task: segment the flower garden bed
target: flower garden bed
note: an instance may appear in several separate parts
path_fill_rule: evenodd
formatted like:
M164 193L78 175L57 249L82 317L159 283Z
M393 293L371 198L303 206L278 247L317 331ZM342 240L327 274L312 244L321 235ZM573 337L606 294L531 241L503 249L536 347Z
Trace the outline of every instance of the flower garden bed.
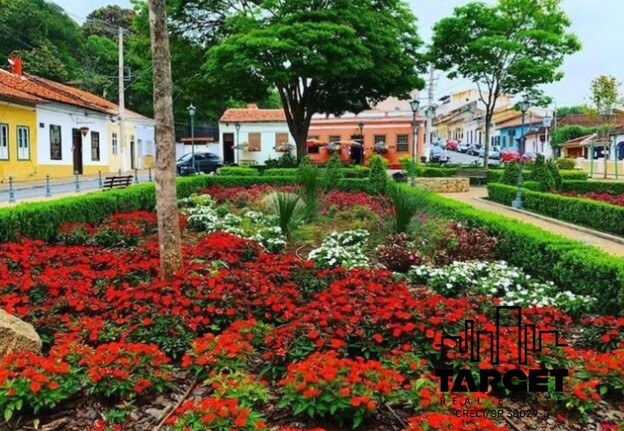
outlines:
M463 206L452 207L431 196L432 212L420 215L405 234L390 232L395 210L390 199L361 192L327 191L320 198L317 217L292 228L287 238L273 212L275 185L225 187L206 181L199 194L182 193L180 223L184 232L184 268L172 282L160 281L155 217L152 212L131 211L60 223L45 241L25 239L0 245L0 307L34 325L44 342L43 355L18 353L3 359L0 365L0 409L10 429L110 430L193 430L381 430L443 430L560 429L619 429L624 398L624 317L595 314L602 304L597 292L570 292L544 278L537 279L498 259L514 244L513 229L497 235L498 220L481 220L485 230L451 221L470 215ZM529 409L502 387L497 392L442 395L434 369L444 366L457 371L471 365L470 354L455 351L442 363L439 345L443 334L460 334L468 318L484 329L494 324L496 305L523 306L523 316L541 329L559 329L569 346L557 348L548 336L542 351L529 351L524 369L564 367L570 370L563 392L533 393ZM512 320L501 325L501 369L517 368ZM297 192L294 186L278 186L287 196ZM504 416L482 417L493 410L504 410ZM484 341L482 354L491 347Z

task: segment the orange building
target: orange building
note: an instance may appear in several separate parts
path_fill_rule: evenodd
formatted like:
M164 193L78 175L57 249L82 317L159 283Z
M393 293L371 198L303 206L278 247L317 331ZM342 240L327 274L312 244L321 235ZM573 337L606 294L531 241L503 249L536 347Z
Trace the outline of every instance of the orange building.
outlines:
M398 166L401 158L412 158L413 126L413 112L401 111L366 111L357 115L349 114L339 117L331 117L315 116L310 124L308 151L311 160L318 163L325 163L335 151L339 153L342 162L367 165L373 155L378 154L387 159L390 166ZM424 118L417 116L418 133L416 153L417 161L424 155Z

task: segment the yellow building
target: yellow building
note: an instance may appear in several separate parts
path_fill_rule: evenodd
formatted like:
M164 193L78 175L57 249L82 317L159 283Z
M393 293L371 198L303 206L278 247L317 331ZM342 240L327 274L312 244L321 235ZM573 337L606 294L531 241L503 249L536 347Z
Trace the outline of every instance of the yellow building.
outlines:
M22 181L36 178L37 172L37 126L36 103L40 102L40 99L20 91L0 84L0 180L5 183L11 176L16 181Z

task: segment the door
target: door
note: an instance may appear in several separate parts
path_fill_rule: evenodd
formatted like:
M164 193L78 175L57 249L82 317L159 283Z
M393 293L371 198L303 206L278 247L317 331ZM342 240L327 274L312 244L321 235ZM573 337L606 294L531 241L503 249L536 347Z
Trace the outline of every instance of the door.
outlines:
M135 154L135 143L133 139L130 143L130 160L131 168L132 170L136 169Z
M358 142L362 145L351 145L351 156L352 164L363 165L364 163L364 139L362 135L352 135L351 140Z
M73 160L73 170L74 174L83 175L83 166L82 143L82 135L80 129L72 129L72 138Z
M225 164L233 164L235 160L234 157L234 151L233 146L235 145L234 140L234 133L223 134L223 155Z

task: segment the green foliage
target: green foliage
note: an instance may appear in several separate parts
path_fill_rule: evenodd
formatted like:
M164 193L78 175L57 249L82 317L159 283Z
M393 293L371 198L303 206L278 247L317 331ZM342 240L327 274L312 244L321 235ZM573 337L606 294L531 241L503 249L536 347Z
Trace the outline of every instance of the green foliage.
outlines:
M624 194L624 183L620 182L604 181L563 181L561 188L561 192L570 192L582 194L591 193L601 193Z
M560 158L561 159L556 159L554 162L559 170L571 170L575 169L576 163L574 159L570 159Z
M285 153L277 159L270 159L265 162L265 165L269 168L295 168L299 165L298 159L289 152Z
M496 252L499 258L521 268L534 277L546 280L552 280L562 291L569 290L576 294L591 295L598 298L594 312L602 314L619 314L624 306L624 260L608 254L594 247L547 232L540 228L489 212L476 209L467 204L455 201L432 193L429 197L429 205L439 215L477 227L484 228L499 239ZM515 196L515 187L498 184L489 184L488 189L496 201L509 205ZM547 195L544 193L525 191L525 204L532 205L533 194ZM548 195L555 198L570 199L559 196Z
M310 221L315 219L318 213L319 205L318 186L319 188L319 171L317 167L312 164L307 156L302 159L297 174L297 183L302 186L302 195L305 205L305 216L306 220Z
M393 231L398 234L401 233L406 233L411 222L414 217L419 214L424 214L428 208L428 197L430 192L421 189L409 190L406 185L391 184L387 186L387 193L393 203L394 209Z
M612 205L604 202L535 191L524 190L524 205L527 210L560 220L621 236L624 235L624 226L622 222L624 215L624 207ZM488 184L489 199L506 205L510 205L515 195L515 188L499 184Z
M559 172L563 180L568 181L588 181L588 174L581 170L560 170ZM502 181L502 177L505 171L502 170L488 170L488 183L497 183ZM532 171L524 170L523 175L524 180L527 181L531 179Z
M556 111L556 115L559 119L572 115L581 115L586 113L587 109L587 107L582 105L575 105L577 106L558 107Z
M370 168L362 166L353 166L355 167L343 168L342 173L345 178L368 178L370 175Z
M517 185L520 173L520 167L519 163L511 162L506 164L504 172L500 181L504 184L511 185Z
M306 213L306 206L298 195L291 193L278 192L267 197L269 212L276 217L278 225L281 229L282 233L289 239L291 238L293 233L303 220Z
M298 168L268 168L264 173L264 175L277 177L278 176L292 177L296 177L298 172Z
M615 106L620 100L619 90L620 84L614 76L601 75L592 80L590 91L593 108L598 115L609 115L612 113Z
M563 181L557 165L552 159L550 159L546 162L546 166L553 180L554 189L558 191L561 187Z
M388 180L388 178L383 158L378 155L374 155L370 160L369 192L373 194L382 194L386 191Z
M240 177L245 176L258 176L258 171L252 168L244 167L223 167L219 169L218 174L221 176L236 176Z
M543 155L539 154L536 159L532 169L530 179L536 181L540 184L540 188L545 191L552 191L555 187L555 180L553 177L551 172L546 163L545 157Z
M323 179L324 187L325 191L327 191L334 187L344 176L344 171L343 166L337 154L331 155L331 157L325 168Z
M421 43L417 35L416 20L406 3L398 1L375 3L352 0L330 0L322 3L291 0L279 2L266 0L256 2L254 8L242 8L222 7L221 12L230 15L219 44L209 49L203 75L210 78L210 86L235 98L257 100L266 96L269 89L277 88L287 111L288 125L297 145L298 159L307 153L305 146L310 119L315 112L338 114L346 111L359 112L390 96L407 97L414 88L422 88L424 83L414 71L423 66L417 50ZM205 2L198 0L185 1L184 9L188 10L195 6L201 12L214 13ZM300 84L300 91L292 91L296 82ZM189 28L197 29L189 20ZM214 34L206 34L206 40Z
M564 125L566 126L557 127L552 136L551 142L553 147L557 147L566 142L570 140L590 135L596 132L596 127L586 127L578 125Z

